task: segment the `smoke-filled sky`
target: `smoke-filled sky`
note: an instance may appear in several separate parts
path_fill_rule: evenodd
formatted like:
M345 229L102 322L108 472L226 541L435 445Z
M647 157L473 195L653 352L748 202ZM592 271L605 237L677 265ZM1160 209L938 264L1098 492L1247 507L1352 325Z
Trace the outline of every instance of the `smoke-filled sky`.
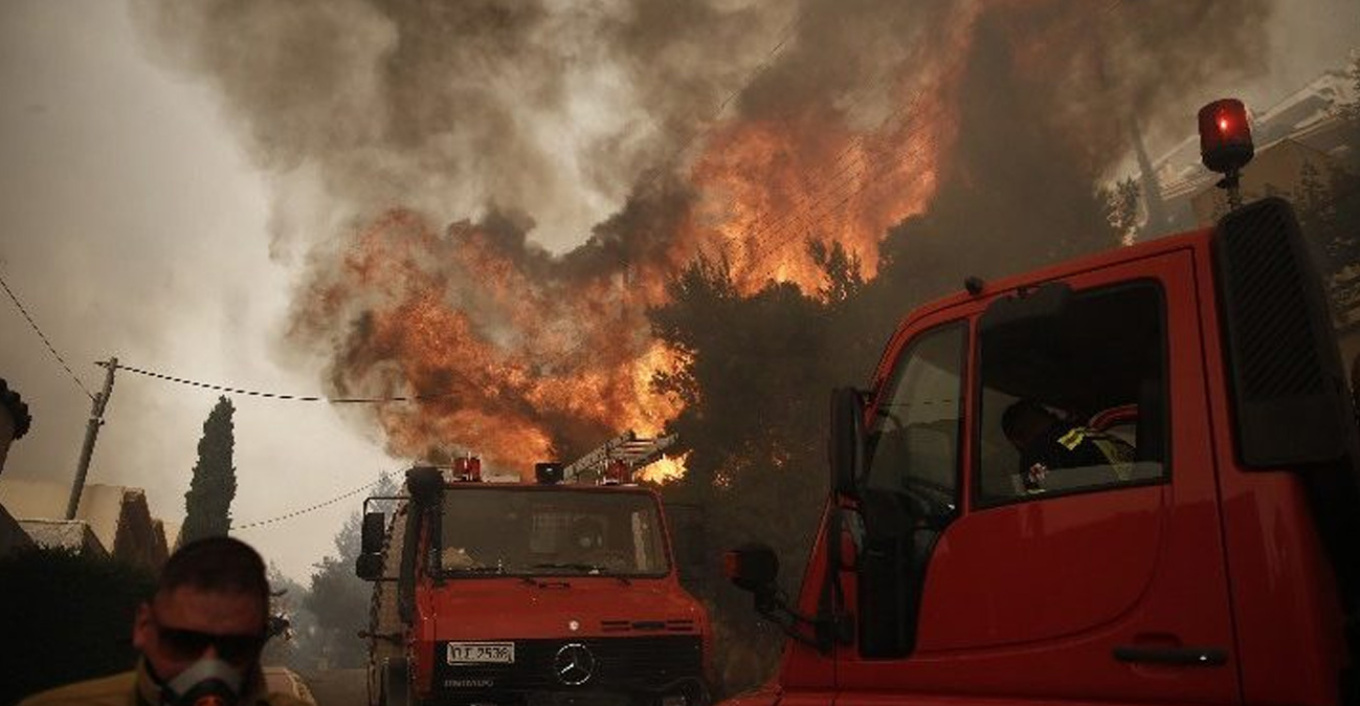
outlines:
M190 378L293 394L447 394L439 404L364 410L236 397L237 523L271 517L342 494L419 455L478 447L509 468L531 456L574 452L624 425L661 428L673 402L649 397L643 376L667 360L647 337L641 311L660 296L663 277L699 252L727 254L751 287L771 276L801 281L797 247L774 252L785 229L780 214L801 205L810 221L834 212L837 236L875 264L877 237L900 218L924 210L986 141L977 115L977 91L959 96L957 82L987 66L1011 97L1042 96L1056 125L1073 130L1070 169L1097 175L1125 159L1127 147L1093 121L1125 119L1124 108L1148 121L1153 153L1188 135L1198 104L1232 94L1261 110L1360 48L1360 11L1352 0L1255 0L1251 2L759 2L755 0L540 2L97 2L13 0L0 8L0 271L89 389L103 378L92 362L116 353L123 363ZM201 425L217 395L122 372L115 389L89 481L146 487L153 513L178 522ZM90 404L7 300L0 302L0 373L32 406L34 429L13 447L4 476L70 483ZM242 535L294 577L305 578L358 498ZM846 192L814 192L817 180L848 185Z

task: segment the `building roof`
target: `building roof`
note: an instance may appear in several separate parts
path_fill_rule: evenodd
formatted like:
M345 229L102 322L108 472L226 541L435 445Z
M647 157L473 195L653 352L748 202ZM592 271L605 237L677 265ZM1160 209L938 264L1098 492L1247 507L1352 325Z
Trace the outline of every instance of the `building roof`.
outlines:
M99 556L108 556L109 552L96 537L86 522L79 520L24 519L18 521L21 527L35 544L49 548L64 548L73 550L83 554L92 553Z
M34 543L19 523L4 507L0 505L0 556L14 550L33 546Z
M6 409L14 420L15 429L13 438L18 439L25 435L31 426L32 418L27 404L23 402L20 395L9 388L7 382L0 377L0 408Z
M1243 172L1244 184L1262 172L1263 155L1269 152L1311 150L1326 159L1328 164L1342 164L1354 160L1360 145L1354 145L1342 108L1359 100L1353 80L1347 70L1333 69L1322 73L1311 82L1263 111L1249 111L1257 158ZM1216 191L1215 185L1221 177L1205 168L1201 162L1199 135L1189 130L1184 139L1151 161L1151 175L1158 191L1154 199L1160 202L1160 223L1148 222L1141 237L1156 237L1210 224L1204 220L1204 202L1213 198L1203 194ZM1269 179L1273 186L1283 186L1276 175ZM1153 198L1143 182L1145 199ZM1192 119L1185 127L1194 128Z
M1245 203L1271 195L1282 195L1288 198L1296 198L1309 168L1322 185L1330 185L1333 162L1326 153L1291 138L1284 138L1259 151L1248 169L1243 170L1239 189ZM1203 187L1189 198L1198 225L1211 225L1229 210L1226 191L1210 184Z
M1253 111L1251 127L1258 154L1286 138L1334 157L1349 147L1342 140L1342 122L1339 118L1339 107L1359 99L1351 80L1345 70L1330 70L1259 114ZM1198 134L1192 134L1152 162L1164 198L1169 200L1198 193L1218 180L1219 176L1205 169L1200 161Z
M158 568L168 555L163 527L159 527L151 515L142 489L100 484L86 484L75 518L86 524L102 546L116 557ZM12 515L21 520L64 521L70 488L62 484L5 477L0 479L0 501Z

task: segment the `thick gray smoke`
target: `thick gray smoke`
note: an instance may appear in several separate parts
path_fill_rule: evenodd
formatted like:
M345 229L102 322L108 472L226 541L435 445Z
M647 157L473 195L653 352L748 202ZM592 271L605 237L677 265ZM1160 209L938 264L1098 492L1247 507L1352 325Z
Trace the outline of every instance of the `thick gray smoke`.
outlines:
M807 124L809 116L867 130L939 83L922 79L1004 54L983 76L1014 102L963 105L964 144L984 140L1020 121L1068 142L1079 152L1046 160L1096 176L1126 154L1130 119L1158 127L1199 86L1265 69L1267 0L1186 2L983 1L806 0L798 5L754 0L563 2L316 0L289 3L136 1L136 15L165 62L209 81L222 94L225 111L237 117L257 162L276 177L274 228L279 254L297 254L390 207L411 208L442 224L500 210L527 214L532 239L559 253L581 244L600 221L631 199L658 195L657 174L683 167L683 148L695 154L718 106L741 88L721 117ZM1015 162L1019 149L991 154L994 161ZM632 237L667 237L648 226Z
M772 146L772 164L810 162L830 188L841 178L826 139L868 134L888 149L860 151L892 167L895 139L930 127L937 162L922 177L937 185L920 234L933 240L958 236L961 249L988 253L990 270L1037 252L1063 252L1104 225L1092 186L1129 153L1130 123L1187 125L1204 86L1265 71L1269 0L1098 2L1086 0L805 0L798 4L752 0L565 2L316 0L284 3L139 1L137 15L165 61L213 84L238 122L258 163L275 177L274 242L280 255L305 254L315 275L299 302L294 335L333 353L332 385L340 389L374 387L346 361L384 372L381 387L432 379L478 380L488 368L591 379L619 374L613 366L649 350L641 311L666 275L703 249L693 238L717 198L687 167L720 149L706 139L743 125L773 126L798 138ZM412 335L375 326L426 292L373 284L370 269L354 265L351 236L394 210L421 215L440 245L415 237L402 253L477 336L477 376L448 359L411 371ZM587 437L621 417L621 408L589 414L571 405L552 408L542 390L493 384L517 426L561 427L564 419L589 417ZM474 280L482 260L449 264L470 232L481 256L520 284L536 315L515 314L510 294L489 306ZM559 358L571 345L543 346L525 323L573 333L582 345L614 345L615 355ZM898 260L919 255L899 237L891 246ZM407 432L396 450L409 454L421 443ZM736 177L758 187L769 175L749 172ZM813 202L817 194L784 196L784 202Z
M990 277L1014 273L1077 254L1116 247L1118 234L1109 227L1105 205L1094 191L1130 154L1133 128L1180 139L1193 133L1198 105L1266 71L1270 0L1240 2L1048 2L999 4L978 16L969 66L958 81L959 136L942 174L940 188L928 212L897 227L885 242L885 253L892 262L888 290L917 299L959 289L967 275Z
M591 224L618 207L642 170L658 164L686 142L771 43L791 9L747 3L559 2L316 0L297 2L180 2L147 0L136 4L138 17L167 63L207 79L222 95L226 111L239 119L256 160L280 180L274 228L282 246L307 245L330 236L351 217L395 206L421 209L440 223L484 214L490 204L532 214L538 225L534 236L557 251L580 243Z

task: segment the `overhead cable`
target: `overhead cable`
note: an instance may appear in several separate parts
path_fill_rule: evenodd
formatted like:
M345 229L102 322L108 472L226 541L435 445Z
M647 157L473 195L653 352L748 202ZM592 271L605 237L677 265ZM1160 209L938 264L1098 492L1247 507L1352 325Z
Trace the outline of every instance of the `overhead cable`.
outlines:
M370 488L381 482L381 478L354 489L341 495L311 506L292 511L278 516L267 519L230 527L231 531L244 530L272 524L295 518L326 507L353 496Z
M93 400L94 396L56 350L48 338L35 322L17 296L10 288L0 274L0 285L5 291L23 316L45 345L49 351L66 371L77 386L86 396Z
M222 392L287 401L310 402L321 402L335 404L363 404L423 401L450 397L452 394L428 395L416 395L381 397L335 397L308 395L297 395L246 389L187 379L125 365L119 364L118 369L174 383Z

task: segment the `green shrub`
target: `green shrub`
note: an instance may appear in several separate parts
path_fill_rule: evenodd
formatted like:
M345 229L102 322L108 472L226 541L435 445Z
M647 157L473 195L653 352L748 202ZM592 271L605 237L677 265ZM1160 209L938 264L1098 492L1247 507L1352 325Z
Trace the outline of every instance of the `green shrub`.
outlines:
M133 619L138 605L153 593L155 578L149 570L107 558L84 556L62 549L28 548L0 557L0 623L6 634L0 642L0 661L5 676L0 681L0 706L7 706L30 694L53 687L128 670L135 665L137 655L131 644Z

